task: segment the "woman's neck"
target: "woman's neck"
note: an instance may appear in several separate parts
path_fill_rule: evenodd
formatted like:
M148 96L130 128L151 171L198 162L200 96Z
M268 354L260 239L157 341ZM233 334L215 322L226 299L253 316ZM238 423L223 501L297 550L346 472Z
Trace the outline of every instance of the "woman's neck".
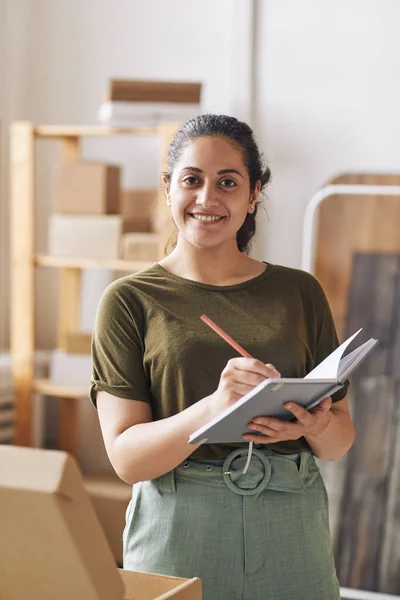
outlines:
M162 267L174 274L187 279L213 285L233 285L257 276L265 270L265 264L251 258L241 252L236 248L224 248L201 249L178 241L177 247L165 258L158 262Z

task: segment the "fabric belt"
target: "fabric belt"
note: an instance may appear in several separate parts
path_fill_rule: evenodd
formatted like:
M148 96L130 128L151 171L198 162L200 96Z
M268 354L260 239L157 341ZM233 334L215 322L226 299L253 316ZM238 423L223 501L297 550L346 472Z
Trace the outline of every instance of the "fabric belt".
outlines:
M243 471L248 452L246 448L239 448L229 453L225 460L207 462L191 460L187 460L176 468L155 480L158 484L161 493L177 493L177 483L180 479L214 486L226 486L234 493L244 496L250 496L258 494L267 489L280 492L300 493L305 489L308 475L308 462L313 459L312 453L307 452L285 455L266 450L253 449L253 454L250 466L247 472L243 475Z

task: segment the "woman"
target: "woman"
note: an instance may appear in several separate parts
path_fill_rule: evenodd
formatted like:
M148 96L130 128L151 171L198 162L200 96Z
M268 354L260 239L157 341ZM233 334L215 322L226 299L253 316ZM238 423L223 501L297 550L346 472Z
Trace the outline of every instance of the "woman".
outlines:
M91 397L97 408L108 457L121 479L134 485L124 533L124 568L202 579L204 599L335 600L340 596L332 557L326 491L313 456L329 460L341 458L353 444L354 432L345 395L347 386L309 412L291 402L286 407L297 419L291 422L259 417L249 426L256 434L244 436L243 444L188 445L189 435L268 377L303 377L338 345L330 309L319 283L306 272L256 261L246 254L254 231L259 194L270 179L269 169L264 170L251 128L227 115L202 115L183 125L169 149L168 170L163 177L166 199L178 231L177 245L169 255L149 268L114 282L103 294L98 310L93 340L93 372ZM238 357L233 349L199 319L204 312L255 358ZM250 440L256 443L247 473L243 474Z

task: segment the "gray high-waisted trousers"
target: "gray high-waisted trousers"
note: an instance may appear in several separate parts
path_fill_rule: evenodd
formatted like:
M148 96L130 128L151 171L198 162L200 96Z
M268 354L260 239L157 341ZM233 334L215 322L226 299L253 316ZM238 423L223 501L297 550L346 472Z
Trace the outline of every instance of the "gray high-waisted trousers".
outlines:
M200 577L203 582L203 600L340 600L339 587L334 566L329 529L327 493L319 470L311 453L284 455L268 450L254 450L248 473L242 474L247 455L247 449L238 449L230 453L225 461L198 462L189 459L172 471L156 479L134 485L132 499L127 510L127 520L123 538L124 546L124 568L182 577Z

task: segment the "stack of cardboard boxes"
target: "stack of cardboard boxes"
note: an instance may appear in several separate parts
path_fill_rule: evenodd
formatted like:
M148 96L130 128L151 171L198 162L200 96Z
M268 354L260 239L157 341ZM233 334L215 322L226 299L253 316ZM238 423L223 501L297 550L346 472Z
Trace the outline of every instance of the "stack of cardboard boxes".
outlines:
M52 256L101 259L111 260L119 258L120 250L120 240L122 229L122 218L119 214L120 174L120 167L92 161L62 161L58 167L55 174L53 197L54 214L50 216L49 239L49 252Z
M169 123L182 123L202 113L201 104L201 92L202 86L200 82L180 82L117 79L113 78L109 83L106 101L101 104L98 111L98 119L102 124L114 127L152 126Z
M158 237L154 229L153 215L156 208L157 190L152 188L124 190L120 187L121 171L119 166L84 160L62 162L56 171L53 194L54 213L50 216L49 239L49 252L52 256L96 259L103 260L125 259L135 261L154 261L158 259Z

